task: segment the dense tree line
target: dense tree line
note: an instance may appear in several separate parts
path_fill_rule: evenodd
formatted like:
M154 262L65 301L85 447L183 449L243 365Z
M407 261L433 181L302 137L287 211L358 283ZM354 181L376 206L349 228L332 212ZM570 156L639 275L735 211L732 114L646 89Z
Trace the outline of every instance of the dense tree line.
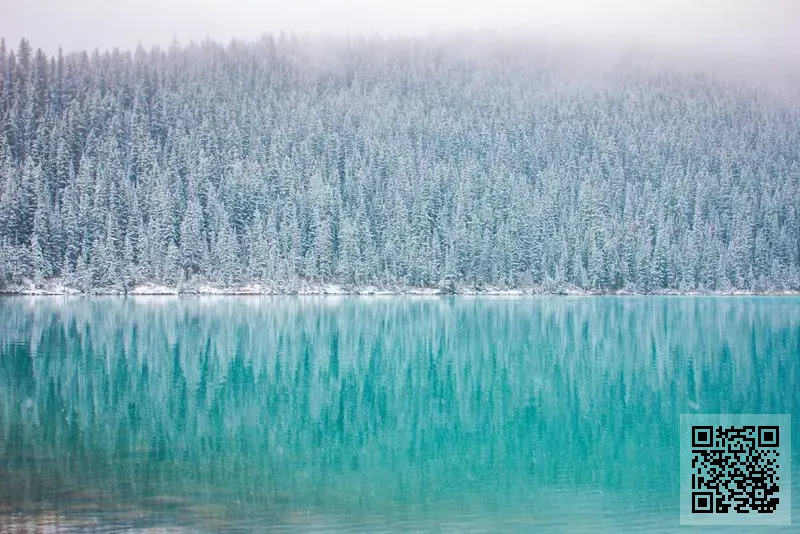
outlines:
M23 40L15 51L0 43L0 285L57 279L81 289L126 289L145 280L173 285L198 280L230 285L259 281L289 288L304 281L365 285L533 287L551 291L569 284L592 290L800 289L800 109L797 102L751 84L706 72L619 66L581 77L562 66L571 59L524 43L478 46L462 40L354 39L310 40L268 36L255 43L203 44L162 49L46 55Z

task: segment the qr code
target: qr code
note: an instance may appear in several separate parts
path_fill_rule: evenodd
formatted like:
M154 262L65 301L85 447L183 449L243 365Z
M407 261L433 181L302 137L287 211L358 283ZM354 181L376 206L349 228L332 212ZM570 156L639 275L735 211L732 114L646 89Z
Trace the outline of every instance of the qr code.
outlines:
M759 426L730 427L714 426L692 426L692 513L774 513L780 501L779 497L780 483L778 473L780 457L779 449L780 433L779 426Z
M681 468L681 523L736 524L744 517L747 524L786 524L790 521L791 485L790 453L789 442L791 437L789 416L771 415L683 415L682 419Z

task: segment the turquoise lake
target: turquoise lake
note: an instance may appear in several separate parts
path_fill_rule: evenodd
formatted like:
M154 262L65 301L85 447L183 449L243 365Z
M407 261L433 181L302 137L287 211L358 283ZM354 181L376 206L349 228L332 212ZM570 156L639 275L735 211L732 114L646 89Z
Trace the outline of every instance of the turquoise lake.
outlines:
M800 531L800 304L798 297L282 297L9 297L0 299L0 530L115 531L123 530L317 532L605 532L694 532L679 525L679 422L681 413L792 413L794 526L763 528L768 532ZM730 532L731 527L705 527L698 532Z

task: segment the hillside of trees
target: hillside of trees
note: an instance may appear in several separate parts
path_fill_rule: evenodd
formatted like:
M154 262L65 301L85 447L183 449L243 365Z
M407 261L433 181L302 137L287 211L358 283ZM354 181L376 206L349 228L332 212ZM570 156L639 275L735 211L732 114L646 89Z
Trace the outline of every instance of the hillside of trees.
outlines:
M266 36L257 42L205 43L161 49L47 55L27 42L0 45L0 290L56 281L83 291L125 291L141 283L239 285L257 282L289 290L301 283L334 283L349 287L473 287L653 291L800 290L800 103L756 84L698 70L619 65L586 73L565 67L562 54L523 43L479 46L456 40L381 38L306 39Z

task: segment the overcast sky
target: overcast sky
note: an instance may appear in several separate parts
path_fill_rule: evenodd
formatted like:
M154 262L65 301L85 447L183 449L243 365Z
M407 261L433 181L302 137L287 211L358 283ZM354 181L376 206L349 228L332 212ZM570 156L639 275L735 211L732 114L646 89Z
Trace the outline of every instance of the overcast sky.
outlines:
M7 0L0 0L0 34L14 48L22 36L52 54L61 45L65 51L84 49L134 48L140 41L147 49L155 44L165 46L175 39L184 44L208 37L227 42L230 38L256 39L265 32L421 34L469 29L524 30L531 33L633 43L678 50L711 50L743 55L762 54L797 58L800 53L800 0L409 0Z

